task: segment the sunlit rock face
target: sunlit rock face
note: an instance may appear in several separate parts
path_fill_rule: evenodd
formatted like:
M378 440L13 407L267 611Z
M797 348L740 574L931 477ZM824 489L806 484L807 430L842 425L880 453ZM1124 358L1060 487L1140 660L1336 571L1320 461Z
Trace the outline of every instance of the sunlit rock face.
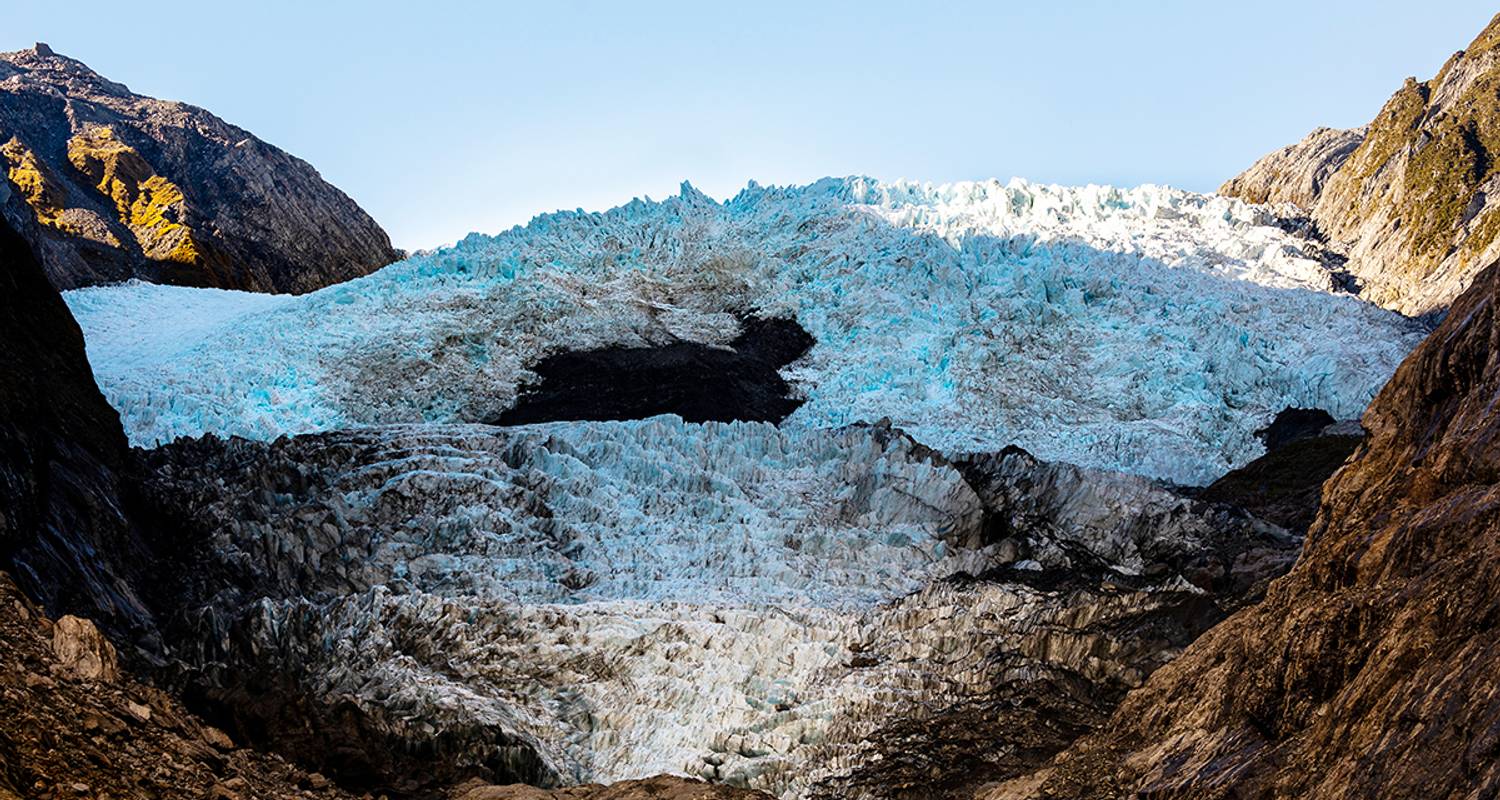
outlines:
M257 438L399 423L482 422L505 418L548 360L586 351L674 347L733 348L747 316L793 321L812 337L811 348L779 372L801 402L783 424L801 428L831 428L888 418L944 453L994 451L1013 444L1048 459L1202 485L1261 453L1254 433L1286 406L1326 409L1338 418L1354 418L1422 333L1409 321L1343 293L1312 242L1282 230L1267 208L1164 188L1063 187L991 181L940 186L850 178L785 188L752 187L720 203L690 188L662 202L637 201L603 213L556 213L495 236L473 235L450 248L408 259L369 276L296 298L137 284L70 291L66 298L85 331L96 375L136 445L210 433Z
M941 770L951 791L1033 766L1105 717L1118 699L1291 557L1297 540L1249 517L1187 500L1145 479L1040 462L1016 450L964 470L888 425L796 430L762 423L690 423L659 417L637 422L559 423L511 428L442 425L384 427L263 442L210 439L180 442L144 456L159 477L149 493L157 507L185 517L180 614L173 631L190 692L237 725L336 772L367 775L377 786L417 792L463 776L554 785L678 773L793 797L917 797ZM1071 495L1114 498L1104 512L1049 495L1019 513L1011 499L1066 484Z
M1493 155L1500 146L1500 17L1496 17L1465 49L1453 54L1431 80L1407 79L1366 127L1341 132L1320 127L1299 143L1266 156L1220 188L1220 193L1254 202L1293 203L1292 214L1305 216L1341 259L1365 299L1406 314L1438 317L1500 253L1500 172Z
M385 233L353 200L323 180L312 166L197 106L139 95L91 70L83 63L42 46L0 55L0 180L16 190L0 210L25 236L54 287L66 289L140 278L162 283L268 292L306 292L371 272L401 257Z

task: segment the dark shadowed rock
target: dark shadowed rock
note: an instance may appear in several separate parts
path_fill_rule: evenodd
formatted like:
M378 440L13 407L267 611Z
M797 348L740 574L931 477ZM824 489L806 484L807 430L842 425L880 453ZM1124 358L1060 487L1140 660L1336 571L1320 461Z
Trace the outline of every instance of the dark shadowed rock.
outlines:
M1260 518L1299 534L1306 532L1318 509L1323 485L1355 452L1362 440L1361 436L1339 435L1317 435L1292 441L1223 476L1197 494L1197 498L1207 501L1237 506Z
M0 410L0 568L12 573L24 589L54 613L76 613L99 622L109 630L147 636L154 626L138 589L150 569L149 551L127 515L129 454L119 418L98 390L86 359L82 334L56 290L50 285L22 236L0 219ZM0 203L8 190L0 185Z
M141 96L98 75L82 63L39 47L0 55L0 169L16 192L1 211L15 224L26 223L27 236L53 284L62 289L140 277L157 282L270 292L303 292L366 274L400 257L383 231L350 198L322 180L313 167L194 106Z
M1335 423L1335 419L1323 409L1313 409L1288 407L1277 414L1273 421L1266 427L1256 431L1256 436L1262 440L1268 452L1274 451L1298 439L1318 435L1325 429Z
M793 320L751 319L745 323L743 333L727 348L684 342L653 348L611 348L550 356L533 369L541 379L538 386L520 397L515 406L493 422L508 425L564 420L616 420L639 419L662 414L675 414L690 422L721 421L765 421L779 423L800 405L778 370L805 354L815 340Z

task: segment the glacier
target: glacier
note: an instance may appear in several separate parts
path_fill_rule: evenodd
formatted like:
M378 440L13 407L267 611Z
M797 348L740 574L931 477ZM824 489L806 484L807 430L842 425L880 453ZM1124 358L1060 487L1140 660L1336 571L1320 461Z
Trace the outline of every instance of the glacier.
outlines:
M806 400L784 425L824 429L888 419L942 452L992 451L1014 443L1046 459L1200 485L1262 452L1253 434L1284 406L1322 407L1341 419L1355 417L1424 333L1415 323L1338 291L1331 272L1264 207L1161 187L1059 187L1012 180L941 185L848 178L795 187L750 187L720 203L689 187L661 202L638 200L605 212L552 213L494 236L473 234L452 247L412 257L366 277L293 298L134 283L64 293L85 334L97 379L135 444L147 446L207 433L267 440L283 435L387 424L471 422L494 418L513 404L540 358L562 351L689 341L718 346L735 339L742 315L794 317L818 342L784 373Z
M760 788L787 799L880 797L888 779L869 770L917 770L924 781L944 726L960 726L994 746L972 749L975 771L1004 771L1016 753L1100 719L1122 695L1224 613L1218 606L1291 563L1295 538L1249 517L1195 502L1145 479L1041 463L1019 451L979 459L970 474L889 425L782 429L767 423L688 423L667 415L642 421L558 423L511 427L437 424L370 427L261 442L212 438L180 441L144 455L157 478L152 501L190 522L201 560L186 567L202 593L181 599L179 640L212 697L264 712L266 687L309 701L304 713L259 719L271 738L325 728L342 732L340 747L393 738L395 752L422 753L436 745L463 769L546 785L616 780L667 772Z

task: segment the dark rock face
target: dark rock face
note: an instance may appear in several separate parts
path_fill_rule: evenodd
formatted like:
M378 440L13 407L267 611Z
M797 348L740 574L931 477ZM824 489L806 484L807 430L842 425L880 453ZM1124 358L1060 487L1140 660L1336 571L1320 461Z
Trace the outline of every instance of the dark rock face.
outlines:
M97 389L86 358L82 334L56 291L51 287L21 235L0 219L0 376L0 514L0 568L13 574L24 590L55 613L75 613L94 619L111 630L147 637L154 625L137 588L151 571L148 549L127 515L129 452L118 416Z
M815 341L794 320L749 319L742 334L727 349L686 342L651 348L611 348L550 356L533 369L542 378L539 386L520 397L514 407L502 414L494 424L511 425L564 420L627 420L674 413L689 422L724 421L763 421L779 423L800 405L778 370L805 354Z
M1118 570L1152 578L1178 574L1203 591L1213 593L1222 607L1231 608L1258 597L1267 582L1289 570L1300 543L1298 537L1232 506L1184 496L1145 478L1040 461L1014 446L998 454L969 456L959 463L986 507L985 540L1018 551L1019 557L1064 570Z
M1289 407L1280 411L1270 425L1256 432L1257 437L1261 439L1269 453L1277 450L1296 440L1320 434L1325 429L1335 423L1335 419L1323 409L1310 409Z
M138 277L156 282L269 292L304 292L369 273L399 258L385 233L348 197L322 180L311 166L198 108L137 95L91 71L86 65L42 47L0 55L0 167L14 192L2 213L24 230L54 286L65 289Z
M1483 271L1436 331L1404 362L1362 419L1370 438L1324 488L1323 504L1296 569L1273 584L1265 600L1217 626L1125 700L1104 730L1072 748L1046 771L996 791L990 797L1317 798L1480 798L1500 794L1500 469L1500 308L1500 267Z
M161 560L156 558L140 525L133 464L120 423L93 381L79 329L22 238L0 218L0 412L0 797L113 796L200 797L348 797L319 777L315 779L274 757L236 747L227 736L186 712L179 702L160 690L134 682L118 668L115 650L90 619L118 635L128 661L159 658L165 650L150 602L160 599ZM0 183L0 204L9 191Z
M1363 437L1347 435L1318 435L1294 440L1227 474L1203 489L1197 496L1206 501L1237 506L1260 518L1298 534L1306 533L1318 509L1324 483L1339 469L1358 448Z
M1273 523L1299 535L1306 532L1318 510L1323 484L1353 454L1363 438L1360 428L1352 421L1337 426L1331 415L1320 409L1287 408L1278 414L1273 422L1256 434L1266 443L1267 453L1242 467L1231 471L1194 494L1201 500L1238 507L1263 520Z

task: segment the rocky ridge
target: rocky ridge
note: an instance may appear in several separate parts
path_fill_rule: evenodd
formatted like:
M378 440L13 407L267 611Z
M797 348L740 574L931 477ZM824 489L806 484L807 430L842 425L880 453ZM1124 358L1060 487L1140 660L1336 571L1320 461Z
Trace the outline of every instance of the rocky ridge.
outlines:
M1347 268L1360 285L1360 296L1413 317L1441 312L1468 286L1478 271L1500 256L1500 161L1500 19L1499 15L1467 47L1450 58L1435 78L1422 82L1409 78L1365 128L1345 131L1318 129L1300 143L1270 154L1222 186L1219 193L1253 202L1294 203L1347 260Z
M141 278L155 282L273 292L302 293L372 272L400 257L381 228L347 196L324 181L310 165L197 107L138 95L41 44L30 50L0 54L0 168L15 192L2 211L13 225L22 227L53 285L63 289Z

